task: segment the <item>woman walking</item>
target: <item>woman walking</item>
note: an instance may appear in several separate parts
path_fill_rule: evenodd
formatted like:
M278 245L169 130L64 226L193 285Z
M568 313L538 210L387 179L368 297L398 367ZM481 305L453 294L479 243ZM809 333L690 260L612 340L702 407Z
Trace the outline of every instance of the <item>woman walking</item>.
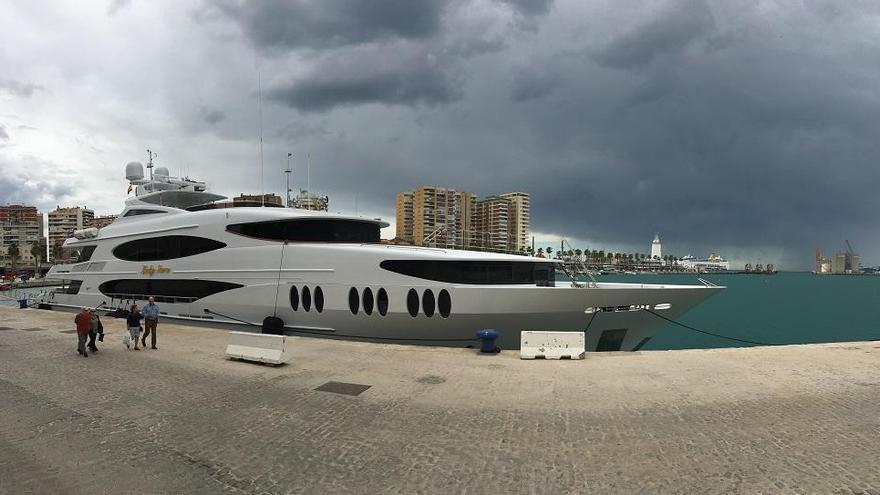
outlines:
M136 304L132 304L127 319L127 325L129 334L123 341L127 348L130 348L130 341L134 340L134 350L140 350L138 345L140 330L140 321L144 318L142 313L138 310L138 306Z

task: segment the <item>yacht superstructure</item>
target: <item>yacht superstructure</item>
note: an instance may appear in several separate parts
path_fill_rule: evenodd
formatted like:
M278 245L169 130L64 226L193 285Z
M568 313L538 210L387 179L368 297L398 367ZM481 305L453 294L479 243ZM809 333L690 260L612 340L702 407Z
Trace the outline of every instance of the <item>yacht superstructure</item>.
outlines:
M713 286L616 283L565 283L555 281L557 261L522 256L384 244L380 240L380 229L388 224L378 219L288 208L236 207L219 202L226 197L207 192L205 183L170 177L161 166L151 178L144 179L140 163L129 163L125 174L136 190L117 219L106 227L78 232L63 245L80 253L76 263L54 266L47 276L65 280L64 288L47 293L41 302L54 309L75 309L85 306L115 309L155 296L167 321L259 331L267 317L279 318L286 334L467 346L477 330L491 328L501 332L501 346L518 348L521 330L585 331L588 350L638 350L667 322L650 312L674 319L722 288Z

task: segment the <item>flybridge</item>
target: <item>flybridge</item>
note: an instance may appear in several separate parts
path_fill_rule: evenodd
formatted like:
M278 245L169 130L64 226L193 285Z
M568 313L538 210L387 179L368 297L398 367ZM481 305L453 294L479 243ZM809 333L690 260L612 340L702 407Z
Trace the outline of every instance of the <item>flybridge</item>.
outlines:
M209 193L205 182L195 181L188 178L178 178L170 176L167 167L157 167L153 170L152 159L152 152L147 167L150 171L150 178L144 178L144 166L139 162L131 162L126 165L126 178L135 189L135 196L127 201L128 205L139 204L150 204L182 209L210 203L227 198L225 196Z

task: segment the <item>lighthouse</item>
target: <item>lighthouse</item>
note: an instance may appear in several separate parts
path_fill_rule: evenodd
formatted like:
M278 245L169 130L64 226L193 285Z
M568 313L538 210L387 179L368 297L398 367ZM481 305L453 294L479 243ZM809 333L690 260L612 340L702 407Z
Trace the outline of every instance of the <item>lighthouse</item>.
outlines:
M651 249L651 259L662 259L661 241L659 237L659 233L655 233L655 236L652 242Z

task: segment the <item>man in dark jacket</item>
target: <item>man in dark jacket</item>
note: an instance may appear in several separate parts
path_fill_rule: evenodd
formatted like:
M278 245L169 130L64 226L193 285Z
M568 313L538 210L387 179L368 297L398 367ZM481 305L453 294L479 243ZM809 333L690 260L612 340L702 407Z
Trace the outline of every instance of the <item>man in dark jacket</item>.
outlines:
M96 338L103 333L103 328L95 308L89 308L89 314L91 318L91 326L88 335L89 338L87 346L90 351L96 352L99 350L96 346ZM99 339L103 341L103 338Z
M88 357L86 350L86 341L92 326L92 318L87 308L83 307L80 312L75 316L75 321L78 339L78 347L77 349L78 353L84 357Z

